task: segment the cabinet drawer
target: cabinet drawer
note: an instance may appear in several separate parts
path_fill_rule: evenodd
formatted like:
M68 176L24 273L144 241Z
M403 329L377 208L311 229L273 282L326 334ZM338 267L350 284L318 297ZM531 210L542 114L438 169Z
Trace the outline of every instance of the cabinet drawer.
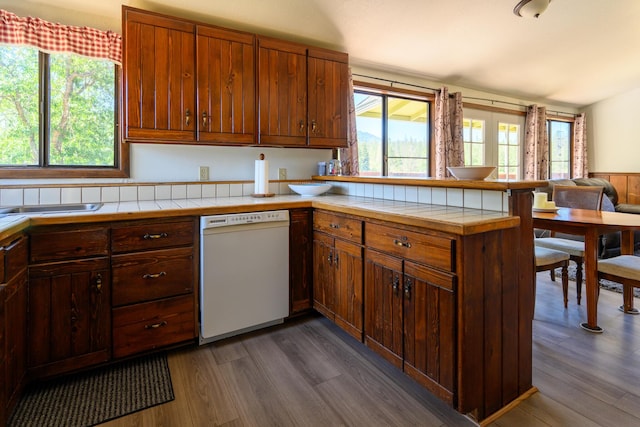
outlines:
M179 297L134 305L115 309L112 313L113 319L113 356L117 358L189 340L195 338L195 320L193 295Z
M194 236L195 226L194 219L190 219L175 221L166 221L155 223L150 223L113 227L112 232L111 245L113 253L117 253L133 251L159 249L167 247L176 246L192 245L194 242Z
M358 244L362 244L362 221L336 214L320 211L314 211L314 230L321 231L343 239L351 241Z
M376 224L365 223L365 243L367 247L398 256L399 257L428 265L447 271L453 271L454 263L454 244L452 239L410 231L399 228Z
M193 292L194 266L193 251L192 247L187 247L130 254L116 255L112 257L112 305L117 306L179 295Z
M31 234L31 242L30 263L37 263L45 261L52 261L76 258L92 257L109 255L109 230L106 228L94 228L92 229L67 229L48 232L35 232Z

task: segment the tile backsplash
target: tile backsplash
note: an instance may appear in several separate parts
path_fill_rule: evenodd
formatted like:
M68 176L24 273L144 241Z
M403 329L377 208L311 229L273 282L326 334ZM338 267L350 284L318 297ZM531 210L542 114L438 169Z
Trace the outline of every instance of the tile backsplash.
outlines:
M254 190L254 182L218 182L216 183L204 183L156 184L152 183L120 185L55 186L37 187L33 186L0 188L0 206L39 205L54 204L112 202L125 202L197 198L234 197L250 196ZM333 182L331 193L361 197L442 205L508 212L508 195L503 191L398 185L337 182ZM288 187L289 182L270 182L269 187L270 192L280 195L293 194Z

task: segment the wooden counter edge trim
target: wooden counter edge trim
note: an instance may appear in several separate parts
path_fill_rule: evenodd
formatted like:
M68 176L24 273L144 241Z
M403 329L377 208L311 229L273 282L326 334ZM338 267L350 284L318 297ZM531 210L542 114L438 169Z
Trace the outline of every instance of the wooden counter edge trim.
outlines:
M16 219L9 224L5 225L0 225L0 242L16 234L25 230L31 226L30 218L22 216L14 218Z
M331 175L329 176L312 176L312 180L319 181L349 182L356 183L363 183L387 185L403 185L427 187L438 187L487 190L504 191L512 189L528 189L533 190L539 187L547 187L548 181L539 180L537 181L527 181L521 180L517 181L495 180L482 181L478 180L465 180L447 179L425 178L404 178L382 177L369 177L353 176Z
M479 424L482 427L487 426L494 422L499 418L517 406L522 402L530 397L539 391L536 386L532 386L531 388L519 396L508 404L481 421ZM471 421L477 422L473 420Z

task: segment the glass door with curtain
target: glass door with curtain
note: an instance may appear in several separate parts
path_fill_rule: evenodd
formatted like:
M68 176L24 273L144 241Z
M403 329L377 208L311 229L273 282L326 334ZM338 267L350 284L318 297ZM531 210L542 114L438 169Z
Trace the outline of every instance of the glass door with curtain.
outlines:
M524 115L510 114L470 108L464 108L463 131L465 166L497 166L497 171L490 177L500 179L521 179L523 174Z

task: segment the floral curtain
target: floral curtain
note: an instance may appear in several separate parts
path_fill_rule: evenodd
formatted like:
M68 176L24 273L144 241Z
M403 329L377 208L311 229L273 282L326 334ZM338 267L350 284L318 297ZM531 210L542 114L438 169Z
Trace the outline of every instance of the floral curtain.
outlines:
M544 180L548 179L548 158L549 146L546 125L546 108L535 105L531 105L527 109L525 124L525 180Z
M577 115L574 124L574 154L573 163L572 178L577 178L588 177L587 141L586 130L586 117L584 113Z
M122 36L111 31L102 31L87 27L68 26L49 22L39 18L29 17L20 17L8 11L0 10L0 43L15 45L29 45L46 52L58 52L73 53L87 57L107 59L121 65L122 49Z
M340 149L339 157L342 165L342 175L348 175L355 176L359 175L359 167L358 148L357 137L356 118L354 98L353 80L350 67L349 69L348 88L349 92L348 105L348 112L347 123L348 127L347 134L347 147Z
M446 169L447 166L464 166L463 137L463 119L462 96L460 92L454 93L451 101L447 87L443 87L440 91L435 94L435 115L434 128L435 142L435 170L433 176L437 178L443 178L450 175Z

